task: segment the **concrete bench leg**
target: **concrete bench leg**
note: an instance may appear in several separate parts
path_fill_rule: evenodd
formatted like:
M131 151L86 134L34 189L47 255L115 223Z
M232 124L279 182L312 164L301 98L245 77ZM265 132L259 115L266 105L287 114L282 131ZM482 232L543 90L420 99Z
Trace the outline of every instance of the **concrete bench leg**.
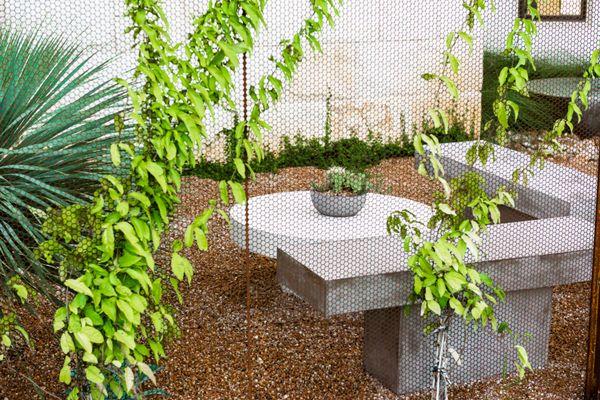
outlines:
M424 336L423 331L424 324L419 315L419 307L414 305L411 313L407 316L401 307L369 311L365 311L365 322L363 358L365 369L388 388L399 395L430 388L431 383L431 369L435 362L432 336ZM453 383L465 383L500 374L505 371L512 372L514 368L512 363L516 356L513 339L509 337L500 338L488 329L475 332L470 328L466 329L462 321L456 320L451 328L450 345L460 353L463 358L462 367L453 363L450 378ZM506 301L497 307L498 320L508 322L514 333L529 334L519 342L527 349L533 368L542 368L547 364L552 300L552 288L542 288L507 293Z

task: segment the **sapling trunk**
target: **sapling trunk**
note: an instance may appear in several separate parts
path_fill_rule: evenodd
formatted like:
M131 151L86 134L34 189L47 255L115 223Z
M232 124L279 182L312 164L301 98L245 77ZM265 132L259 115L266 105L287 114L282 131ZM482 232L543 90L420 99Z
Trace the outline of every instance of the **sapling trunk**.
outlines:
M438 327L432 332L435 336L436 359L435 364L432 370L432 400L448 400L448 386L450 383L448 376L448 367L449 355L448 347L449 331L452 318L452 313L445 312L439 319Z

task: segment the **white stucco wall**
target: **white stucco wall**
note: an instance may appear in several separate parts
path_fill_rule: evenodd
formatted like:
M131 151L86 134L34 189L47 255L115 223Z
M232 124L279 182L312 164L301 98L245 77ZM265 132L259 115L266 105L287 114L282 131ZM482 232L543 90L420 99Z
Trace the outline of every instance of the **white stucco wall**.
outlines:
M460 24L464 12L459 2L422 1L417 8L412 1L366 0L346 1L335 30L327 30L322 38L324 54L308 54L283 100L268 117L276 134L271 137L273 145L277 144L279 133L292 134L299 133L304 136L322 135L326 115L325 100L330 89L332 96L332 121L334 138L356 135L366 137L369 132L392 138L397 137L404 132L411 133L413 125L420 125L427 111L434 103L436 85L425 81L420 77L424 72L442 73L441 64L446 34ZM461 100L455 106L457 112L478 125L480 110L480 89L482 81L482 59L483 47L480 41L470 55L466 45L461 44L457 52L463 60L463 72L459 84L462 94ZM268 34L259 43L255 58L263 60L277 50L275 46L280 37L291 35L308 11L307 2L275 2L268 9L267 21L273 21ZM253 64L252 76L257 77L271 69L267 63ZM443 89L439 98L442 106L450 106L446 93Z
M323 134L325 119L325 99L331 90L333 137L365 136L370 132L389 138L394 138L422 122L428 108L434 105L436 86L419 78L425 72L441 73L445 35L463 22L464 14L461 1L424 0L417 3L410 0L351 0L345 2L335 30L326 29L322 39L324 54L308 53L293 82L276 108L265 116L274 129L266 142L276 148L282 135L318 136ZM118 57L110 69L104 74L108 77L123 76L135 65L129 39L122 33L127 22L123 17L124 7L121 0L1 0L5 3L3 18L10 24L23 28L40 27L45 31L61 32L82 42L97 53L96 60ZM269 28L261 35L250 64L250 79L255 82L261 75L272 70L267 58L278 51L277 45L281 38L292 36L309 13L308 1L292 0L271 0L266 13ZM439 101L442 107L454 107L459 115L479 125L483 43L479 40L471 54L464 43L457 51L463 62L459 86L462 92L461 99L457 104L451 104L445 90L440 91ZM169 0L167 9L175 38L182 40L189 30L191 18L201 12L207 2L195 0L177 0L176 5ZM229 116L221 112L212 126L213 134L228 121ZM211 157L219 157L221 143L217 139L211 151Z
M576 62L589 59L592 51L600 46L600 0L587 0L587 17L585 21L543 21L538 23L538 34L535 39L533 52L535 57L550 58L568 62ZM492 50L503 50L506 36L512 27L513 21L518 15L518 8L519 0L496 0L497 10L495 14L488 13L487 17L485 39L485 48Z

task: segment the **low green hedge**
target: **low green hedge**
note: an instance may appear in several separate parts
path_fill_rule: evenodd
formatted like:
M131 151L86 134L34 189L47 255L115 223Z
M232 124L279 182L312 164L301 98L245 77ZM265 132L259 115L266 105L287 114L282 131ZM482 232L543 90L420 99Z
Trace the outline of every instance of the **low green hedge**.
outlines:
M312 138L308 139L298 136L293 138L283 137L282 148L277 154L269 150L265 151L265 156L262 162L252 164L252 168L256 173L265 172L276 172L281 168L310 166L325 169L334 166L341 166L351 170L362 171L371 166L376 165L386 159L398 157L413 156L414 148L411 140L404 136L396 140L384 141L375 135L371 135L365 140L353 137L331 141L326 138ZM194 169L187 171L187 174L215 180L231 179L234 174L232 163L211 162L206 160L201 160ZM450 142L470 140L473 136L472 128L468 133L462 123L454 123L449 127L449 131L446 135L442 129L426 128L428 132L436 135L441 142Z

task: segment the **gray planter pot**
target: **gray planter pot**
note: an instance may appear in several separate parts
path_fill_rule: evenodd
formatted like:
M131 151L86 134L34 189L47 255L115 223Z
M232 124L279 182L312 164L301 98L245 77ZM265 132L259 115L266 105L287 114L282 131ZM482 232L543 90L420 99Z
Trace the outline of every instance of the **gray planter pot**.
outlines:
M366 193L361 195L353 196L348 196L334 195L329 193L325 193L312 190L311 193L311 199L314 206L321 215L336 217L350 217L356 215L363 207L366 201L367 195Z

